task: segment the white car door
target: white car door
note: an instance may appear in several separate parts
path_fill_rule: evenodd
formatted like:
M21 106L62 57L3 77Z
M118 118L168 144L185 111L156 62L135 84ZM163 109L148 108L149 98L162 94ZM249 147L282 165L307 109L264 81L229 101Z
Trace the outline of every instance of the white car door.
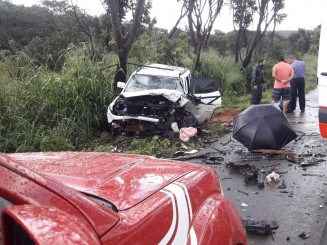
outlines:
M221 95L218 88L219 86L219 81L214 78L191 78L189 89L189 95L194 98L196 104L192 103L187 103L186 110L190 111L197 119L199 123L201 123L208 119L210 119L214 111L217 107L221 107Z

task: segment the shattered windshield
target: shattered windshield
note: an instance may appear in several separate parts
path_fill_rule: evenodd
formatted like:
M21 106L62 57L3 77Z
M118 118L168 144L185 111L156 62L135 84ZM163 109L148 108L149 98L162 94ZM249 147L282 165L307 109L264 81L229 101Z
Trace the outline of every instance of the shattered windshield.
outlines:
M136 74L131 77L125 89L125 92L141 91L145 90L162 89L175 90L181 92L183 92L182 81L180 78L170 77L146 75Z

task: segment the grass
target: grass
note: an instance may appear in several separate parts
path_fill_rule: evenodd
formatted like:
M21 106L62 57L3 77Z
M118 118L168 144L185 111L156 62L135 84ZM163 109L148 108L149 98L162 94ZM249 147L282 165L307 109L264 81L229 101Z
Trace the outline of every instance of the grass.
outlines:
M107 106L113 98L112 83L114 72L107 69L108 64L105 59L99 62L95 63L83 53L83 49L71 49L66 55L66 63L60 73L52 73L45 67L31 67L29 63L25 63L22 67L13 67L17 70L22 72L8 73L4 72L0 77L0 83L5 92L0 94L1 107L0 122L0 151L5 152L44 151L70 150L79 149L80 144L91 139L107 126L106 115ZM5 67L13 63L0 63L1 70L5 71ZM24 74L18 77L17 73Z
M106 115L107 107L114 98L113 89L113 83L114 69L107 68L116 62L116 55L108 55L98 62L93 62L83 47L79 48L73 47L64 54L65 63L60 73L55 73L42 66L35 67L33 61L23 52L13 56L0 52L0 125L0 152L52 151L60 151L75 150L80 151L123 152L167 157L171 157L176 151L188 151L194 149L200 149L230 130L231 129L217 122L207 122L200 127L202 131L188 143L182 143L177 136L169 139L158 136L137 137L131 138L123 136L114 138L107 130L107 122ZM202 70L195 76L215 77L220 80L223 107L216 111L216 115L228 108L243 110L250 105L251 96L248 92L250 88L250 79L248 79L251 67L244 71L240 71L240 67L234 64L233 57L221 57L212 50L202 53ZM303 60L307 63L306 91L316 87L316 77L317 57L310 55L305 55ZM271 87L273 80L270 73L273 62L269 60L265 73L270 85L269 89L263 94L262 103L270 103L272 91ZM193 65L191 56L180 57L181 52L171 54L170 61L191 68ZM135 70L135 66L129 66L129 74ZM152 49L151 56L158 57Z

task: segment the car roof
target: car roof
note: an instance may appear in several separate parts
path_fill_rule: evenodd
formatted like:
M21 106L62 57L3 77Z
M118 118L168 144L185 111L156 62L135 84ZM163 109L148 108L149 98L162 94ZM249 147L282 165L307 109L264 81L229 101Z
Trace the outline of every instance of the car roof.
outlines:
M185 73L189 71L187 68L173 66L155 63L148 63L140 67L136 70L135 74L153 75L164 76L175 77L179 77Z

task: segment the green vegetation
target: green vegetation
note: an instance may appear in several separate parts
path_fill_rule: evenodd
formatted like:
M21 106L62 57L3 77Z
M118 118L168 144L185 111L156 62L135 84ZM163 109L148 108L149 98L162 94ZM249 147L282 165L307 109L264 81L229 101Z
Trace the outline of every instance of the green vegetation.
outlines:
M23 64L24 55L14 57L16 64L10 59L0 63L1 76L0 80L1 90L0 99L1 103L0 126L0 145L1 151L9 152L22 151L35 151L66 150L78 149L80 144L90 139L106 128L106 112L108 103L113 99L111 84L114 72L107 68L110 57L104 58L101 62L93 63L85 53L83 49L72 49L65 56L66 62L60 73L55 73L42 66L36 67L31 66L27 58Z
M0 18L5 35L0 37L0 152L55 151L77 150L84 151L124 152L162 156L171 156L180 149L186 151L200 148L231 129L217 122L208 122L201 126L202 131L190 143L182 144L178 138L168 139L156 136L128 138L124 136L114 137L109 133L106 115L107 107L114 98L113 85L117 60L117 55L113 52L115 45L110 28L107 31L106 20L101 17L91 19L97 26L93 28L94 38L91 44L87 37L77 27L64 9L58 15L48 9L38 7L28 8L18 7L0 0ZM168 31L157 29L151 24L142 26L140 33L129 54L129 62L140 64L148 62L155 62L187 67L192 71L194 76L214 77L219 78L223 107L216 111L216 115L227 108L244 109L250 105L250 83L252 68L260 57L266 58L265 75L269 89L264 93L262 103L270 103L272 85L271 70L275 63L275 57L282 51L285 56L292 54L305 61L307 66L306 90L316 87L317 49L317 35L319 28L311 32L300 30L289 39L276 33L274 39L274 46L270 49L270 38L265 38L261 43L247 69L241 69L241 64L235 64L233 54L234 34L217 32L211 35L206 47L201 56L200 69L194 71L196 57L193 53L188 33L178 30L172 39L167 39ZM136 66L129 64L127 76L136 69ZM297 37L303 38L293 46L291 44ZM29 27L29 34L24 36L24 30Z

